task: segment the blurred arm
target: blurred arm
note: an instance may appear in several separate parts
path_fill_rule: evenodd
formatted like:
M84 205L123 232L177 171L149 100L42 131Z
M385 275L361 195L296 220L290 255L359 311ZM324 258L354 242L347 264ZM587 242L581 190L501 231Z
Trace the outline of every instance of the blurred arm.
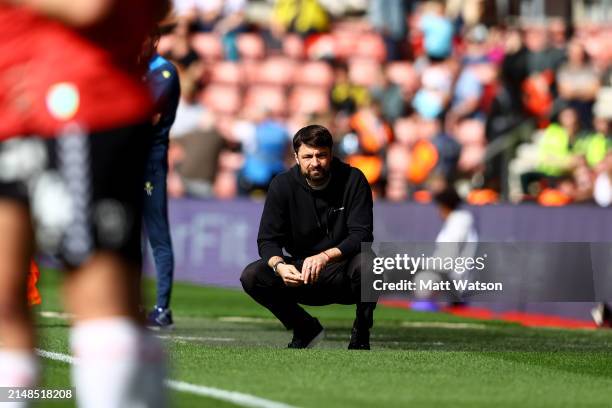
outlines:
M38 12L47 16L61 21L72 26L81 27L90 25L102 20L110 11L116 0L0 0L0 2L17 5L22 5L33 9Z

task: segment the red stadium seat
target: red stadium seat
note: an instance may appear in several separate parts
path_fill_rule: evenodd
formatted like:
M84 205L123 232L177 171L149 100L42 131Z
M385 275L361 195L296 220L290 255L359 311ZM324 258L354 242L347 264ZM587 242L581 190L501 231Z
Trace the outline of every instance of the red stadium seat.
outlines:
M375 85L379 77L380 69L381 69L380 65L377 61L370 59L357 58L349 61L349 77L351 81L358 85L361 85L367 87L371 87Z
M397 119L394 123L394 132L395 138L397 142L405 146L411 146L416 140L418 136L417 125L416 121L411 118L407 117L403 117Z
M328 88L332 86L334 79L334 71L328 63L321 61L305 62L298 70L296 75L295 82L300 84L324 87Z
M382 37L376 33L367 33L356 38L355 49L348 55L354 55L365 58L372 59L382 63L386 58L386 48Z
M226 114L235 114L240 110L242 103L241 93L238 87L233 85L212 84L207 86L203 92L201 100L206 107L217 113Z
M207 61L223 59L223 49L220 38L216 35L211 33L197 33L192 36L191 41L192 46L196 53L203 59Z
M483 163L484 156L486 151L485 147L481 146L469 145L462 148L458 165L459 170L465 172L470 172L475 170L479 168Z
M244 82L248 84L253 84L257 82L259 78L258 79L260 65L261 65L259 61L253 60L240 61L241 70L244 76Z
M334 38L331 34L324 34L318 35L315 39L305 44L305 51L309 59L315 60L324 58L337 57L336 46Z
M270 85L256 85L250 87L247 91L245 99L245 107L248 109L262 109L277 115L282 115L286 114L287 106L287 98L283 87Z
M212 68L211 71L211 82L216 83L228 84L235 85L239 85L243 83L245 79L245 76L243 71L242 66L237 63L228 61L217 62Z
M459 143L465 146L472 145L478 145L482 146L486 143L485 132L485 128L484 123L478 120L465 120L460 122L456 130L456 138Z
M283 37L283 53L287 56L294 59L299 60L303 58L305 53L305 49L304 44L301 38L298 35L293 34Z
M290 98L290 109L294 112L308 114L329 112L330 106L329 97L326 88L318 87L297 86L292 92Z
M241 58L246 59L260 59L264 57L266 52L265 45L263 40L260 35L253 33L240 34L237 40L237 45L239 54Z
M387 65L386 74L390 81L398 85L403 89L412 94L419 88L419 82L418 73L414 69L411 63L407 62L392 62Z
M288 85L292 83L295 75L296 63L291 59L284 57L272 57L265 60L259 67L256 79L256 82L274 85Z
M347 31L341 30L343 31L336 31L333 33L334 47L334 51L337 58L347 59L355 55L358 45L358 37L355 32Z

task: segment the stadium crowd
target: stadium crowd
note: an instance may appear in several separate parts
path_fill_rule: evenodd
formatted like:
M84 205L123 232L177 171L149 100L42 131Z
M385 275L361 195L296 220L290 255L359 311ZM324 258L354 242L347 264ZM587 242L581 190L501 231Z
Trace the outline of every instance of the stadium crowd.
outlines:
M608 206L612 201L612 128L612 27L594 23L569 24L562 18L491 23L483 20L484 2L381 0L364 1L284 0L175 0L176 23L168 26L157 49L176 64L180 74L182 94L170 145L168 190L171 196L234 198L239 195L255 196L264 194L272 177L294 163L289 139L299 128L313 122L329 127L335 138L336 154L363 171L377 198L430 202L432 194L453 183L470 204L486 204L501 201L536 201L543 205L563 205L573 202L593 202Z

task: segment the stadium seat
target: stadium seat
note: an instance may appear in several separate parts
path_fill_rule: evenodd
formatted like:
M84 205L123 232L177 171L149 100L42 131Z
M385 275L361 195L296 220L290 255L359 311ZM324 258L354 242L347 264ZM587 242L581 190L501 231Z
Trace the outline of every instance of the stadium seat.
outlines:
M223 48L220 39L217 35L210 33L195 33L191 39L191 43L194 50L200 57L206 61L217 60L223 59Z
M238 87L233 85L211 84L204 89L201 100L204 105L215 113L228 114L234 114L238 112L242 104L242 100L240 91Z
M216 83L228 84L233 85L239 85L243 83L245 79L245 76L243 71L242 66L237 63L228 61L224 61L215 63L211 70L211 82Z
M325 88L317 87L297 86L292 92L290 98L290 107L291 111L305 114L324 113L330 109L330 105L328 93Z
M216 198L223 200L227 200L235 198L238 192L237 187L238 184L237 179L236 172L231 170L223 170L218 172L214 182L213 190Z
M407 117L403 117L398 119L394 122L394 132L395 138L397 142L402 144L408 146L412 145L416 140L418 136L417 127L417 123L411 118Z
M305 45L305 51L308 58L312 60L316 60L326 58L331 58L338 57L336 50L336 46L334 38L331 34L323 34L316 37L317 38Z
M268 85L255 85L250 87L247 91L245 99L245 107L248 109L262 109L270 112L276 115L285 115L287 111L287 100L284 88L280 86Z
M369 87L375 86L378 79L381 67L379 63L371 59L356 58L349 61L349 77L352 82L358 85Z
M266 52L264 41L259 34L251 33L246 33L238 36L237 43L238 50L239 54L242 59L260 59L264 57Z
M394 174L398 178L403 180L406 169L407 163L409 160L409 153L408 149L405 144L396 143L392 143L387 147L386 158L387 168L391 179Z
M414 69L411 63L407 62L392 62L387 65L386 74L390 81L400 86L404 90L412 94L419 88L419 82L418 73Z
M478 145L482 146L486 143L485 136L485 127L484 123L478 120L464 120L458 124L457 129L456 138L459 143L465 146L470 145Z
M284 37L282 46L283 48L283 53L287 56L294 59L299 60L304 57L304 44L301 38L298 35L292 34Z
M357 49L357 45L358 39L355 32L346 31L342 30L343 31L335 31L333 34L334 48L334 52L337 58L343 59L347 59L355 55Z
M299 84L323 87L328 88L332 86L334 79L334 75L333 70L328 63L321 61L313 61L302 64L299 68L294 81Z
M483 161L486 150L484 146L479 146L469 145L462 148L458 165L459 170L465 172L471 172L477 169L481 165L483 164Z
M259 65L255 81L259 83L284 86L292 83L295 75L296 63L292 60L286 57L272 57L267 59Z
M386 57L386 48L382 37L376 33L367 33L356 38L355 49L348 55L356 55L364 58L373 59L381 63L385 61Z
M247 84L253 84L257 82L259 73L259 69L261 64L259 61L253 60L246 60L240 62L241 70L244 76L243 82Z

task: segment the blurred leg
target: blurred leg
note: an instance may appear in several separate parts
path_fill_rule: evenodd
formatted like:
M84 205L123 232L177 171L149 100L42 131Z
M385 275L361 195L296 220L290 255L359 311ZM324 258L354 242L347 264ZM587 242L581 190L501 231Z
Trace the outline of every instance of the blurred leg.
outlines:
M0 345L0 386L18 386L25 387L34 386L37 380L38 365L33 352L35 341L32 320L27 302L27 279L32 251L32 234L29 213L25 206L14 201L0 200Z
M67 308L77 316L71 332L71 347L80 364L73 366L73 380L77 390L77 401L80 406L107 408L133 406L156 407L165 405L163 381L165 372L163 351L160 344L146 332L139 321L140 289L140 233L142 214L142 197L144 162L146 154L146 127L136 126L89 136L79 141L59 141L58 163L74 202L87 203L83 208L73 205L75 220L86 220L81 229L67 230L62 253L67 260L77 259L65 282ZM86 233L85 240L93 243L92 250L83 257L74 256L70 251L80 246L65 245ZM70 159L88 165L89 170L84 172L77 167L69 171L61 167L70 166ZM83 197L83 191L90 193L90 197Z

